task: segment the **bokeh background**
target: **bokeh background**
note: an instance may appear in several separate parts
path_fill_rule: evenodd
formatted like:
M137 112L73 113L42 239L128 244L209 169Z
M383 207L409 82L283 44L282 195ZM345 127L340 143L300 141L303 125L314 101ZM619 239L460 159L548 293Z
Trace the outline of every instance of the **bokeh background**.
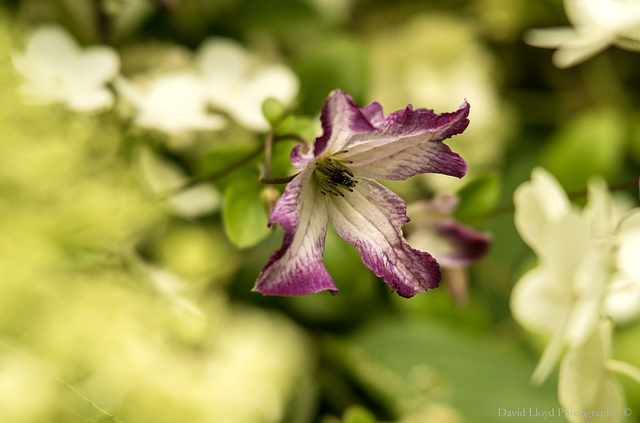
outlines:
M582 192L590 175L599 174L611 185L637 176L640 170L640 54L612 47L574 68L558 69L551 62L552 51L528 46L522 39L528 29L568 24L561 0L368 0L17 0L0 2L0 422L35 422L323 422L493 422L501 409L558 409L557 372L539 388L529 382L544 342L520 328L510 315L509 300L514 282L537 261L513 227L512 193L536 165L549 169L569 192ZM469 174L461 180L429 174L389 185L409 203L430 198L437 192L456 192L462 200L455 218L492 237L491 252L468 268L444 271L441 287L410 299L400 298L362 264L356 251L329 230L324 261L340 292L335 297L326 292L298 298L265 297L250 290L270 254L281 246L282 229L267 230L267 212L262 202L274 194L256 179L265 160L262 155L209 184L204 211L178 210L152 192L144 171L158 159L187 179L217 171L261 144L266 133L231 120L223 130L171 134L137 126L124 102L103 113L76 113L60 104L32 105L18 93L22 79L11 58L23 50L29 32L47 22L65 27L81 45L108 44L120 54L121 74L129 78L193 68L196 49L209 37L231 38L264 62L286 65L298 79L298 91L286 109L298 119L291 125L312 140L323 101L337 87L347 92L362 106L378 100L388 113L408 105L452 112L466 98L471 105L469 130L447 142L469 162ZM614 357L640 366L640 325L632 322L615 330ZM277 177L288 174L287 153L296 142L277 143L272 170ZM640 412L640 387L622 377L629 407L637 413L625 420L632 423ZM617 192L638 205L638 185Z

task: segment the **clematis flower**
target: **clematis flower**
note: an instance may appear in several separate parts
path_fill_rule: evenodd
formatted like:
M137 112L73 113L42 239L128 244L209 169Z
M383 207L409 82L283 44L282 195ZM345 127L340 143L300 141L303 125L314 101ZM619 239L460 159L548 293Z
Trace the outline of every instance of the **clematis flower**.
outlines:
M532 30L525 35L525 41L532 46L547 48L558 48L552 58L554 65L561 68L570 67L586 60L613 44L627 49L636 50L640 47L640 2L633 0L564 0L565 12L573 27L564 27Z
M113 106L113 94L104 86L117 76L120 64L119 57L115 50L107 46L93 46L82 49L66 30L58 26L48 25L37 29L29 36L24 53L11 55L15 67L25 80L21 90L28 100L36 104L65 103L69 109L80 112L96 112L105 110Z
M300 172L287 187L273 209L269 224L278 222L285 230L282 248L273 254L259 276L254 290L266 295L302 295L328 290L334 293L338 290L322 262L328 218L339 236L358 250L364 264L401 296L410 297L438 286L440 281L440 266L430 254L414 249L404 240L401 227L408 220L405 201L373 179L402 180L421 173L439 173L459 177L466 173L466 162L443 143L445 139L463 132L468 124L469 104L465 102L453 113L436 114L432 110L407 108L385 116L381 105L375 102L360 109L348 95L340 91L334 91L325 102L321 115L323 133L312 146L298 145L291 152L291 162Z
M465 268L486 254L491 244L491 238L468 227L455 220L452 216L458 205L459 199L455 194L441 193L430 200L414 202L408 206L408 214L412 216L412 220L406 225L407 241L414 248L430 252L443 269L447 289L458 306L465 306L468 302L467 273Z

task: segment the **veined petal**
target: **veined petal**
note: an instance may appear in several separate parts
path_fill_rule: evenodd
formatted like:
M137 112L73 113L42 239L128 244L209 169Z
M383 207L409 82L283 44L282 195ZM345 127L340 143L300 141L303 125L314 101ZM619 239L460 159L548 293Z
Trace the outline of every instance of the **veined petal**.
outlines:
M385 117L383 111L383 107L377 102L373 102L361 109L362 113L369 122L375 127L381 127L385 121Z
M320 193L316 182L312 175L313 169L309 168L300 173L287 187L283 195L276 201L269 223L277 222L281 224L285 231L282 247L273 254L259 276L253 290L266 295L278 295L285 296L304 295L326 290L337 292L335 285L322 262L327 225L327 204L326 197Z
M340 157L352 161L350 168L357 177L372 179L403 180L415 175L425 173L439 173L459 177L465 176L467 168L466 162L441 141L465 130L468 125L469 104L465 101L456 112L437 114L432 110L422 109L413 110L411 106L393 113L385 117L384 124L374 131L354 134L340 146L340 150L349 150Z
M293 166L298 169L301 170L310 162L315 160L314 149L307 144L302 143L298 145L293 148L290 154L290 160Z
M344 145L354 133L369 132L376 129L370 122L362 111L346 93L336 90L330 94L329 98L325 102L322 108L321 115L321 120L323 131L323 135L317 138L315 142L313 151L315 158L325 151L336 152L342 150ZM366 113L379 117L375 106L372 106Z
M364 264L401 296L409 297L436 287L439 285L441 275L439 265L431 255L411 248L403 237L401 228L402 224L408 221L405 202L395 194L375 181L359 180L355 188L343 197L327 196L328 202L329 216L336 232L340 237L354 246L359 252Z

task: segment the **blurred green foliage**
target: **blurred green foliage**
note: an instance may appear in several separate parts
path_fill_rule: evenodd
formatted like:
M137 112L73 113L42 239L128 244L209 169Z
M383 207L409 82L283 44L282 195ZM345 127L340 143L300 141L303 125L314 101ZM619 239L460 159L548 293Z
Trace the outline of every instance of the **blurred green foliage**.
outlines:
M3 2L0 12L0 262L0 422L344 422L491 422L500 408L558 407L553 380L536 389L528 383L541 349L539 340L527 334L512 321L509 309L510 287L536 260L515 231L510 205L513 191L537 164L546 166L569 191L582 191L590 175L603 175L611 185L640 173L639 54L612 48L575 69L554 69L549 52L524 45L522 35L528 28L566 24L561 0L384 1L380 0L122 0L87 2L68 0L15 0ZM319 132L318 114L326 95L337 87L350 93L361 106L379 100L387 113L401 107L455 108L465 97L471 105L470 130L447 143L470 163L470 177L457 180L428 174L402 183L401 193L408 200L427 199L440 190L458 192L462 201L456 217L493 237L491 253L465 271L470 301L459 309L447 291L447 272L439 289L408 300L396 296L360 262L357 252L328 229L324 261L341 292L296 298L268 298L250 291L262 266L281 243L282 229L267 229L268 213L262 199L266 134L252 134L236 125L214 134L199 134L177 140L132 128L117 110L94 116L77 115L58 106L27 106L17 93L19 81L8 54L21 48L28 29L46 21L62 23L83 43L108 43L120 51L125 73L189 67L188 53L209 35L232 37L266 57L288 64L301 81L297 104L278 114L270 172L276 178L295 173L287 158L298 137L311 141ZM205 179L224 196L221 208L199 218L185 219L167 212L141 186L135 152L139 146L152 146L192 177ZM640 366L638 323L616 333L614 355ZM630 407L640 413L640 388L624 380ZM638 186L623 191L631 201L638 201ZM104 5L101 15L89 5Z

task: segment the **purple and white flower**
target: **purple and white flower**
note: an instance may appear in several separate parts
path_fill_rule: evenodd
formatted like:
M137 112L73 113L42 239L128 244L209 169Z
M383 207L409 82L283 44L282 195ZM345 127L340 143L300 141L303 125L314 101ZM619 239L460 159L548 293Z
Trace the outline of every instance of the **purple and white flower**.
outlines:
M491 244L491 238L466 226L455 220L452 216L458 206L459 200L455 194L440 193L428 201L419 201L409 205L408 212L414 216L407 229L407 240L413 246L419 249L429 250L443 268L465 268L486 254Z
M302 144L295 147L291 154L291 163L300 171L275 204L269 224L278 222L285 230L282 248L273 254L259 276L254 290L266 295L302 295L328 290L334 293L338 290L323 264L324 242L329 218L338 235L358 250L364 264L401 296L409 297L439 286L441 274L439 265L430 254L412 248L403 238L402 225L408 221L405 202L394 193L374 180L404 180L421 173L439 173L459 177L465 176L467 163L443 143L444 139L463 132L468 125L469 104L465 101L456 112L437 114L432 110L408 107L385 116L381 105L376 102L360 109L345 92L334 91L323 105L321 120L324 133L310 146Z

